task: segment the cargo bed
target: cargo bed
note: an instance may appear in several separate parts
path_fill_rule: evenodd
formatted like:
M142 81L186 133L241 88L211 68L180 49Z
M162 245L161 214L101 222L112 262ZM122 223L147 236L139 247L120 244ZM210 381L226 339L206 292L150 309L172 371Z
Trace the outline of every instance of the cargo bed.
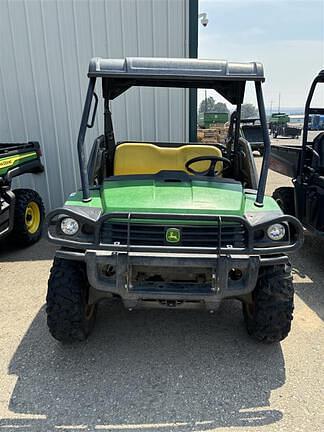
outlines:
M10 184L12 178L25 173L39 173L45 171L40 160L41 152L40 147L38 142L27 142L25 143L0 143L0 185Z
M241 123L243 123L241 127L243 137L249 142L252 149L253 150L262 150L264 146L263 137L263 133L262 126L258 124L244 124L241 120Z
M0 141L0 158L3 157L23 152L31 151L35 151L40 154L40 147L39 143L35 141L30 141L32 142L16 143L1 143Z
M283 175L285 175L291 178L295 178L297 176L297 172L300 156L302 152L302 146L292 145L271 145L270 169Z

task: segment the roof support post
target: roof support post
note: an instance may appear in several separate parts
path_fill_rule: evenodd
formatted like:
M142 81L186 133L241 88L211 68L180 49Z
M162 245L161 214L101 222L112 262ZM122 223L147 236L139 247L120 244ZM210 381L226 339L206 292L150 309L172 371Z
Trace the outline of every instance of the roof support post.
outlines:
M189 0L189 34L188 38L189 42L189 58L198 58L198 0ZM189 142L197 142L197 88L189 88Z
M84 144L85 137L91 105L92 100L96 81L96 78L92 77L89 79L89 83L84 107L78 136L78 141L77 143L79 162L82 189L83 195L83 201L87 202L91 201L89 186L89 182L87 170L87 165L85 153Z
M104 130L106 150L107 162L107 170L106 175L112 175L113 171L113 161L115 149L115 140L113 128L112 118L110 108L110 102L108 94L104 101Z
M257 193L256 200L254 204L259 207L262 207L264 198L266 184L269 166L271 147L265 110L263 97L261 84L260 80L255 82L256 93L258 105L259 115L262 128L263 136L264 148L264 152L261 170L258 187Z
M302 150L298 168L298 177L302 176L305 161L305 157L307 145L308 136L309 120L310 114L311 104L316 87L318 83L324 83L324 74L322 70L319 75L314 79L311 85L305 105L304 116L303 130L302 141Z
M239 143L240 131L241 111L241 106L242 106L241 102L237 104L235 116L235 120L234 139L234 144L233 148L234 156L234 176L236 179L239 178Z

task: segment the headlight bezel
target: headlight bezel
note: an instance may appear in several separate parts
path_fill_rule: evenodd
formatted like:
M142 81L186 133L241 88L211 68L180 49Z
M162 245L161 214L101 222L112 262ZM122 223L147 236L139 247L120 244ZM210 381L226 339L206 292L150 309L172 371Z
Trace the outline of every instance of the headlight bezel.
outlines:
M263 247L267 247L267 248L284 246L290 244L291 240L291 229L289 221L284 220L279 220L269 221L266 223L259 224L256 226L254 226L253 235L254 243L254 247L258 248ZM273 239L269 237L267 232L271 226L279 224L283 226L285 230L285 234L279 239Z
M59 211L52 212L52 217L47 221L48 229L48 237L53 240L65 242L76 242L81 244L88 245L95 243L96 233L96 226L95 222L88 218L86 218L82 215L75 214L68 210L63 209L59 209ZM69 218L75 220L80 228L73 234L62 231L61 225L64 219L69 219Z

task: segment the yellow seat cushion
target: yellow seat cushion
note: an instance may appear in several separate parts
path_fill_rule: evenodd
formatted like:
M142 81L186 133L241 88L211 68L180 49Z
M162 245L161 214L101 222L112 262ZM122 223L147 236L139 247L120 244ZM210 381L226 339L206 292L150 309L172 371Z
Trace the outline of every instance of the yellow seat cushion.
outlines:
M186 145L179 147L162 147L149 143L122 143L116 147L114 162L114 175L155 174L163 170L172 170L188 172L185 167L185 163L191 159L200 156L216 156L221 157L222 153L220 149L214 146L202 145ZM210 164L209 160L193 164L192 168L199 171L207 170ZM222 162L217 162L216 167L217 171L221 171L222 167Z

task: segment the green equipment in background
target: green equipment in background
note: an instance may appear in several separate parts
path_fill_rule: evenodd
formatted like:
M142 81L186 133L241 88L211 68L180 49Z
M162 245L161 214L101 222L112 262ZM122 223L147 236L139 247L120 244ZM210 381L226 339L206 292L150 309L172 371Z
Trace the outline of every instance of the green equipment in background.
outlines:
M269 129L274 138L276 138L279 136L284 137L288 137L297 138L301 135L302 127L296 125L290 122L290 116L285 113L273 113L270 118L269 123Z
M199 113L198 120L198 124L200 128L204 128L206 129L210 128L211 125L216 124L225 124L229 119L229 114L227 113L222 113L210 111L206 112L203 112Z
M41 236L43 223L45 214L42 199L36 191L29 189L21 188L12 190L12 179L21 175L28 173L40 173L44 171L40 158L41 154L40 147L38 142L29 142L27 143L0 143L0 239L10 235L12 240L17 244L21 246L27 246L32 244L39 240Z

